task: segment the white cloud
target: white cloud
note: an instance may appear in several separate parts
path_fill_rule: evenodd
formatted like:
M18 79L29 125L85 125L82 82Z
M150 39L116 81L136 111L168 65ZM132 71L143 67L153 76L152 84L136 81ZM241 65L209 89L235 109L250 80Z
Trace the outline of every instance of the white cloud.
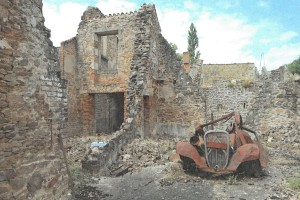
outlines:
M60 46L61 42L76 36L78 26L81 20L81 16L87 7L81 4L77 3L68 2L60 4L52 4L45 2L44 3L43 13L45 18L45 24L47 28L51 29L51 39L53 42L54 46ZM105 14L116 13L123 12L134 11L137 6L135 3L132 3L125 0L103 0L105 1L100 1L95 5Z
M81 5L77 3L72 3L70 2L64 3L58 6L44 2L43 15L44 13L45 21L45 26L50 29L51 29L51 39L53 42L55 47L56 46L60 46L60 42L64 41L71 38L75 36L77 32L77 28L80 21L83 13L86 8L86 7Z
M246 46L252 45L253 38L257 32L257 27L252 25L247 25L243 20L227 15L213 15L208 11L205 11L197 13L198 18L194 22L196 27L199 39L199 49L201 53L201 59L203 59L205 63L226 63L249 62L257 62L257 60L249 50L248 52ZM159 21L162 28L162 33L169 42L175 43L178 47L178 52L187 51L187 36L192 17L190 12L171 9L166 9L162 10L158 10Z
M102 13L106 15L109 14L125 12L133 11L139 6L135 3L124 0L99 0L97 4L96 5L101 11Z
M201 52L201 57L204 61L204 63L225 63L248 62L255 62L256 60L250 51L246 50L248 46L252 45L252 42L257 30L256 26L245 24L247 23L242 20L229 15L212 15L208 12L204 12L206 13L202 13L195 24L198 31L199 41L199 48Z
M297 59L300 55L300 43L294 43L296 44L287 45L283 45L279 47L274 47L269 50L265 55L265 60L266 68L270 70L276 69L282 65L291 63L293 60Z
M298 36L298 33L297 33L293 31L288 31L283 33L279 36L279 40L283 42L285 42L289 41L295 37Z
M167 39L169 43L171 42L176 44L178 47L178 52L188 51L187 50L187 35L190 24L190 13L185 11L174 10L168 9L162 9L164 10L157 9L157 13L162 31L163 36Z

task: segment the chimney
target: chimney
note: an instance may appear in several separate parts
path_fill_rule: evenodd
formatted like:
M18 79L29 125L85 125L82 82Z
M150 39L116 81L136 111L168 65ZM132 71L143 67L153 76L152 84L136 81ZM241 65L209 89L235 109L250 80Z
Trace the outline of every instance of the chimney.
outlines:
M183 59L184 69L186 73L189 73L190 71L190 57L188 52L183 52Z

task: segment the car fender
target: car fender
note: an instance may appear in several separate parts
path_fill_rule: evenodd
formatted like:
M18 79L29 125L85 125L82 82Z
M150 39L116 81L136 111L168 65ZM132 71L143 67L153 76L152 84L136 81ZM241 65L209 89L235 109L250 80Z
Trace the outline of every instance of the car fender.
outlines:
M245 144L241 146L240 146L234 154L233 154L229 164L227 168L227 170L236 171L239 166L242 162L253 160L256 160L260 158L260 149L258 145L256 144Z
M206 163L205 158L200 156L196 148L188 142L178 142L176 146L176 150L177 154L190 158L195 162L198 168L206 168L208 167Z

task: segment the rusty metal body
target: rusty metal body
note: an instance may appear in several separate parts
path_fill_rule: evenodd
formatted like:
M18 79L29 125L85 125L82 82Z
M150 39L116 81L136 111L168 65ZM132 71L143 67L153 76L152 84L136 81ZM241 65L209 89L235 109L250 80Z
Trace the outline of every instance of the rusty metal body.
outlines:
M234 112L221 118L199 126L195 130L195 135L192 137L190 142L179 142L176 146L176 152L183 158L188 158L194 161L195 166L202 171L206 172L223 174L236 172L243 163L257 162L256 163L260 169L267 167L268 161L267 152L260 143L255 132L247 128L242 127L242 121L241 117L238 113ZM206 132L202 131L204 127L211 125L223 120L228 120L234 116L234 120L231 131L215 130L211 130Z

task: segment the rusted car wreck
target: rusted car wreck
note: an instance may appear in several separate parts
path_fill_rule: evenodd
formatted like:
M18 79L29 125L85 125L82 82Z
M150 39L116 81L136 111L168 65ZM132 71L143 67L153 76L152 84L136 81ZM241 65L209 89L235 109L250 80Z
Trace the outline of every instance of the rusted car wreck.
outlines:
M204 172L223 174L240 172L244 172L250 176L260 176L263 168L267 168L268 160L267 152L259 141L257 133L243 126L241 115L233 111L232 113L210 122L199 126L195 130L195 134L190 138L190 142L181 141L176 144L176 151L180 156L185 170L192 170L197 169ZM229 127L224 130L212 130L204 131L209 125L213 126L213 124L223 121L227 122L228 120L232 121Z

